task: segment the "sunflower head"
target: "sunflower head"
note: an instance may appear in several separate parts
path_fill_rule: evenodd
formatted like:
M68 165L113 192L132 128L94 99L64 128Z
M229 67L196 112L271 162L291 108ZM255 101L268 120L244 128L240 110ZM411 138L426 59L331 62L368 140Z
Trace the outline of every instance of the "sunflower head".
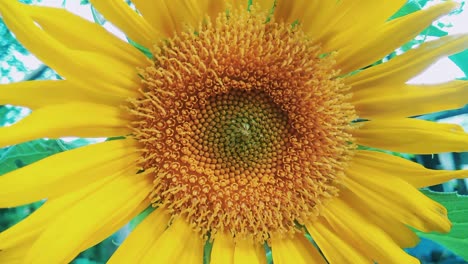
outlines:
M283 1L259 0L237 7L218 0L184 1L126 1L90 0L97 9L128 36L130 43L121 40L97 25L58 9L23 5L14 0L2 0L0 11L7 25L28 48L63 77L61 81L22 82L0 89L0 102L28 106L34 112L13 126L0 129L0 145L15 144L41 137L56 138L66 136L119 138L63 152L0 177L0 207L11 207L47 198L45 205L21 223L0 234L0 262L68 263L80 252L108 236L150 205L156 208L134 230L111 258L109 263L174 263L199 263L203 258L203 246L213 243L211 258L213 263L265 263L264 243L269 245L275 263L348 263L350 259L357 263L417 263L400 248L416 245L418 238L409 226L425 232L447 232L451 227L445 208L419 192L417 188L465 176L464 171L432 171L404 159L376 151L364 150L356 146L418 154L468 150L467 136L458 126L441 124L406 117L463 106L468 92L465 80L426 87L406 84L408 80L441 56L462 51L468 46L468 36L449 36L427 43L385 62L379 61L428 26L438 17L457 7L451 1L393 20L388 19L407 1Z
M355 114L349 99L349 90L341 80L335 77L333 54L325 55L312 36L306 36L300 27L276 21L265 12L252 8L248 10L236 9L220 14L213 21L207 20L197 28L191 28L154 47L152 64L141 71L144 85L140 90L141 95L133 100L129 109L136 116L132 124L136 138L143 150L141 164L144 169L154 171L154 188L150 196L154 206L165 204L174 215L184 217L203 235L226 231L237 237L252 235L262 242L273 233L294 233L296 222L303 223L318 214L318 209L325 201L339 193L335 186L341 177L353 146L349 129Z

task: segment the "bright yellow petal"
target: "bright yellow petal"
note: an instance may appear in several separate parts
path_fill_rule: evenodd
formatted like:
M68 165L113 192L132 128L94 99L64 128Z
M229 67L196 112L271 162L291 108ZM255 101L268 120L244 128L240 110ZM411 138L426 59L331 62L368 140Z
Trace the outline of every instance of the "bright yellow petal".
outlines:
M137 156L135 148L131 140L116 140L87 146L71 150L54 155L29 165L13 171L0 177L0 207L11 207L29 203L45 198L52 198L77 189L99 179L106 178L123 170L129 168L136 172L138 167L135 164Z
M131 132L121 110L117 107L87 103L77 102L58 105L52 105L38 109L28 116L11 126L0 128L0 146L7 146L40 138L81 137L109 137L126 135Z
M362 34L358 34L354 41L343 39L346 46L340 50L339 54L336 58L337 62L337 66L343 74L356 70L369 65L382 58L413 38L420 32L431 24L435 20L439 17L448 13L459 6L456 2L445 2L427 9L421 10L391 21L384 24L374 30L370 30ZM380 1L374 1L380 4Z
M184 30L184 22L188 22L193 26L198 26L199 21L200 22L208 15L212 18L216 17L218 13L224 11L226 7L225 1L213 0L189 1L173 1L155 0L151 1L143 0L134 0L133 2L137 8L142 14L145 20L160 32L167 36L172 36Z
M82 18L63 9L58 8L42 7L29 5L25 5L24 8L36 22L40 24L43 30L58 40L62 43L66 44L69 48L94 52L107 55L109 58L113 58L115 63L123 63L134 67L147 65L146 56L131 45L112 34L99 25Z
M379 263L412 263L419 264L419 261L402 250L387 234L351 209L340 199L335 199L328 203L321 213L336 233L340 234L343 239L349 243L354 245L375 261Z
M366 89L370 88L378 90L380 86L400 85L406 82L410 79L423 71L438 59L442 57L454 54L465 50L468 45L468 35L452 35L440 38L436 40L423 43L417 48L410 50L405 53L390 60L389 61L367 69L359 73L345 79L346 83L352 86L355 91L362 89Z
M324 264L326 263L324 259L318 251L306 237L302 234L297 233L293 238L271 238L271 242L272 254L274 263L288 264L305 264L309 263L314 264Z
M160 33L139 14L130 8L130 7L125 1L121 0L110 1L104 0L91 0L92 5L107 19L122 30L130 39L148 48L152 48L153 45L157 43L158 39L161 37Z
M108 97L130 97L136 95L136 88L139 87L141 81L137 75L137 71L134 65L128 65L121 63L115 63L115 59L108 56L93 52L87 51L70 49L66 43L61 43L41 29L24 9L24 5L14 0L0 1L0 12L8 28L14 32L18 40L30 51L46 64L51 67L68 80L73 80L84 89L89 89L90 86L95 89L97 93L109 93Z
M108 262L108 264L130 263L139 263L142 258L150 248L155 241L160 237L167 227L170 220L170 215L166 209L162 208L158 208L147 216L130 234L118 248L116 252L112 256Z
M237 239L234 252L234 259L233 264L242 264L246 263L253 264L266 264L266 254L263 246L257 242L255 242L251 239Z
M464 132L460 126L453 124L445 124L411 118L402 118L400 119L382 119L358 123L359 129L353 130L353 134L358 144L371 147L406 153L425 154L447 152L460 152L468 150L468 134Z
M52 105L67 103L76 101L79 102L84 102L102 104L115 105L116 101L106 96L94 92L90 90L86 90L78 86L73 82L66 80L54 81L56 80L40 80L38 81L29 81L13 83L4 85L0 85L0 104L9 104L27 107L34 110L35 109ZM124 103L123 97L119 102L119 104Z
M107 229L107 225L115 228L109 231L116 231L115 223L119 223L124 224L123 220L127 221L133 217L135 208L141 209L142 201L148 206L150 201L145 201L152 187L150 177L143 173L137 174L124 175L107 184L102 188L90 195L56 217L54 221L50 222L46 230L41 234L28 253L25 259L25 263L68 263L85 248L86 243L94 242L96 232L103 232L99 229Z
M20 246L27 243L32 245L32 241L36 240L38 236L49 224L52 221L65 210L79 202L85 197L91 194L100 188L105 184L119 176L119 174L116 174L111 177L104 177L76 190L70 190L62 196L47 200L42 206L27 217L13 226L0 233L0 249L7 249ZM28 192L27 188L24 193Z
M352 101L359 116L366 119L379 118L405 117L440 111L463 107L468 101L468 81L452 81L447 83L432 85L409 85L405 84L401 85L396 84L391 86L380 86L375 89L370 88L357 90L353 94Z
M95 230L84 240L79 249L75 250L81 252L87 249L96 245L101 242L105 239L109 237L124 226L150 206L150 202L146 199L144 199L138 204L131 208L126 206L127 210L125 215L120 216L115 219L106 220L104 225L100 228ZM147 188L150 188L149 184Z
M353 167L358 171L367 171L369 174L378 175L383 178L394 177L400 178L418 188L439 184L457 178L462 179L468 177L468 170L458 170L454 171L442 170L434 170L428 169L417 163L393 155L372 151L359 150L353 157Z
M34 242L32 241L27 241L27 243L21 245L13 248L0 250L0 263L13 264L24 264L24 255L26 251L30 248L30 244L28 244Z
M304 21L304 29L320 42L323 43L323 51L328 52L339 50L350 45L361 45L357 40L363 34L369 31L376 30L381 25L402 6L407 1L403 0L385 1L362 0L358 1L354 0L342 0L338 1L319 1L322 2L329 2L325 4L334 6L331 8L325 8L325 15L319 14L323 11L319 8L315 14L305 14L304 17L308 17L309 21ZM312 27L309 32L308 26Z
M211 254L210 264L234 264L234 252L235 246L233 237L229 234L225 233L218 233L215 238L212 249Z
M151 264L156 262L161 263L172 263L176 259L181 263L194 264L203 263L203 251L204 243L199 234L193 231L189 224L183 218L177 218L172 224L157 240L146 253L141 262L143 264Z
M335 233L326 222L323 218L319 219L306 225L308 231L311 235L313 239L317 244L329 264L336 264L349 263L349 260L351 260L355 263L373 263L370 259L364 256L354 248L352 244L348 244L347 242L343 241L343 237L339 234Z
M390 236L394 242L402 248L408 248L416 246L420 240L414 231L400 221L394 218L387 217L387 214L378 213L367 207L362 205L358 200L354 198L349 190L341 190L339 195L340 195L341 200L345 201L351 207L364 218L368 220Z
M366 171L355 171L352 164L346 173L348 177L344 179L344 185L360 200L355 202L375 211L376 213L409 225L425 232L437 231L440 232L447 232L451 229L451 224L447 217L447 212L444 207L421 193L415 188L408 183L398 178L385 175L373 174Z

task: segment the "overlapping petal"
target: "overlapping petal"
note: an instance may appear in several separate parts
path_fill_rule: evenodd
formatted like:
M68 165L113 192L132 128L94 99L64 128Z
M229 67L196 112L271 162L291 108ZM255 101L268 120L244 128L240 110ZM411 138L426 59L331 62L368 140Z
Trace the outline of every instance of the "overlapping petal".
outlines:
M45 137L51 138L70 137L110 137L121 136L129 134L130 130L127 126L126 117L118 107L97 104L77 102L55 105L51 105L38 109L28 116L21 120L11 126L0 128L0 146L6 146Z
M439 123L411 118L392 118L387 119L378 119L370 121L361 122L356 124L359 128L352 132L358 144L371 147L405 153L422 154L427 154L447 152L461 152L468 149L468 135L460 125ZM421 142L430 142L430 144L421 144Z
M111 141L87 146L71 150L54 155L37 162L13 171L0 177L0 207L7 207L16 206L33 202L46 198L53 198L83 187L99 179L111 178L125 170L132 168L134 172L139 171L135 162L137 157L136 148L130 140L115 140ZM69 163L70 160L81 161Z
M52 221L35 242L25 258L26 263L36 262L37 263L65 263L70 261L82 251L88 247L93 245L113 233L122 225L138 214L137 209L141 212L149 203L146 199L152 187L152 185L145 173L137 175L132 174L123 175L102 187L99 191L95 192L60 214ZM64 234L63 230L68 230Z

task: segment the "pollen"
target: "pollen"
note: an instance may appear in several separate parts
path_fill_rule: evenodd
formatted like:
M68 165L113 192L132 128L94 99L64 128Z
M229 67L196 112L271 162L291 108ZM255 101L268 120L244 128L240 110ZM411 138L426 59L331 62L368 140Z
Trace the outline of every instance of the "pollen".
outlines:
M154 186L149 198L154 206L165 206L174 217L184 217L202 237L215 236L219 232L229 232L234 238L253 236L261 243L273 235L282 236L298 232L297 225L307 222L317 216L329 198L336 196L345 169L354 147L349 126L356 115L349 101L349 90L337 76L338 72L334 68L333 54L323 54L314 39L304 34L300 26L276 22L266 14L254 10L246 11L231 10L212 20L208 18L196 28L190 28L172 38L155 45L150 65L141 71L143 85L138 98L131 99L129 109L133 116L133 136L141 146L141 169L152 173Z

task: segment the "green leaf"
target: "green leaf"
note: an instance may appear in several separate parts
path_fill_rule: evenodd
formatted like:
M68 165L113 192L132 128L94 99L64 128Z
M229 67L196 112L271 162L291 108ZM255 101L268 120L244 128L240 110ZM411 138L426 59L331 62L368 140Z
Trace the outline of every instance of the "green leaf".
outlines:
M428 233L416 232L420 236L432 240L444 246L466 260L468 260L468 196L464 195L464 196L453 193L447 193L435 192L427 190L421 191L430 198L438 202L446 207L448 211L448 216L453 225L451 231L447 234Z
M466 50L462 52L448 57L465 73L465 76L468 76L468 50Z
M427 36L442 37L448 35L448 32L445 31L441 29L440 28L433 25L431 25L420 34L421 35Z
M398 11L390 18L390 20L409 14L417 11L422 9L426 4L429 1L427 0L410 0Z

